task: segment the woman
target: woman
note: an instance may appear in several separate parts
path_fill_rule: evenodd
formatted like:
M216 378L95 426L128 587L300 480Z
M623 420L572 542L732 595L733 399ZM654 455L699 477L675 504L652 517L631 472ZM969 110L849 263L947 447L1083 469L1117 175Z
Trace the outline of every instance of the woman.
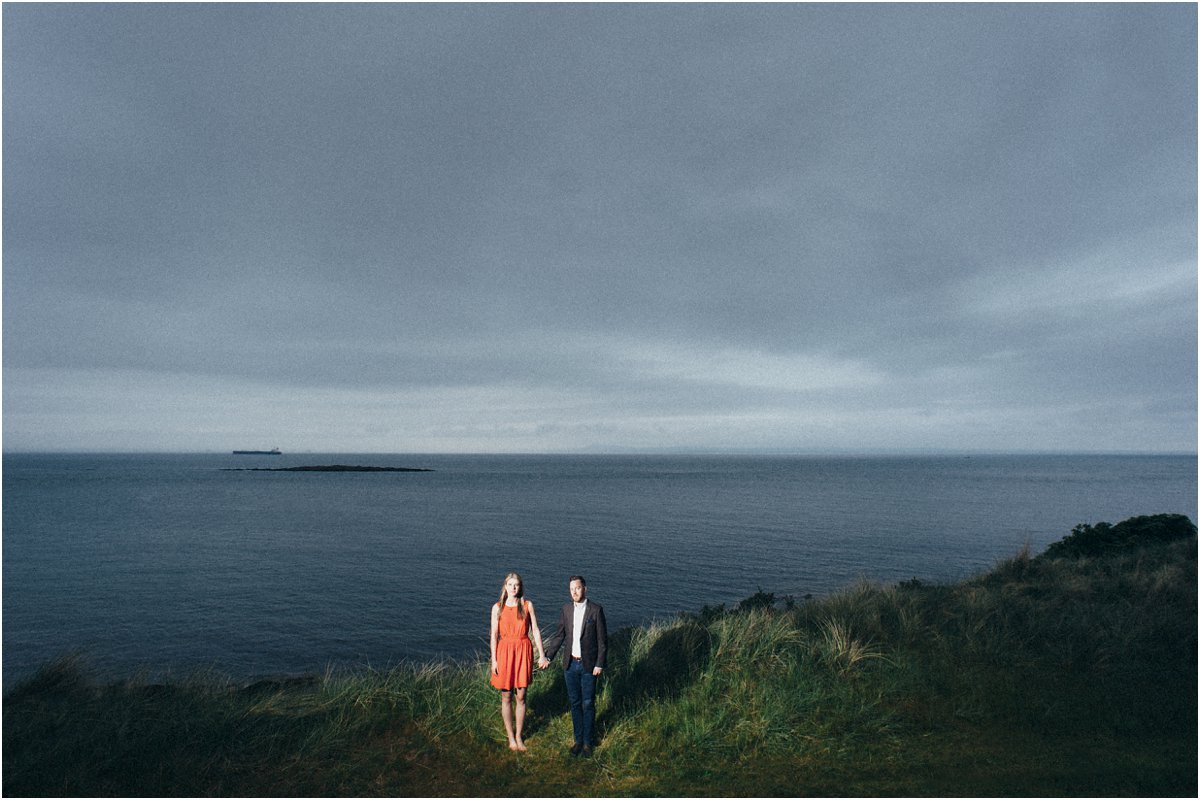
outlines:
M525 694L532 677L533 664L531 640L536 644L540 661L544 655L543 646L532 603L524 599L522 578L516 573L510 573L505 577L499 601L493 605L491 613L491 685L501 691L501 713L508 739L509 749L516 751L526 751L522 736L525 711ZM516 692L515 732L511 697Z

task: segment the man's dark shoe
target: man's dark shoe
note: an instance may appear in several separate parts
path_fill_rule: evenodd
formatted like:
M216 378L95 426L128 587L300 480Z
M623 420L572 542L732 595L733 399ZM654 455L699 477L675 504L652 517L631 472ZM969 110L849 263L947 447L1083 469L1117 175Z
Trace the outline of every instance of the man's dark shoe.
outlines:
M569 749L570 754L573 756L578 756L583 748L579 743L574 743Z
M592 755L593 749L592 745L584 745L581 752L584 757L589 757Z

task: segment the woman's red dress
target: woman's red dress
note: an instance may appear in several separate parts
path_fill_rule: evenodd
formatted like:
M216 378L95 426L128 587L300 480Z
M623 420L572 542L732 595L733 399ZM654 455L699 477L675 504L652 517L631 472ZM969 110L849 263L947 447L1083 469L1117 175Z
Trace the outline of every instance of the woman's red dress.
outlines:
M528 605L526 605L524 618L519 617L516 606L505 606L501 608L498 625L499 638L496 644L497 671L491 675L490 682L495 689L506 690L527 687L531 683L533 665L532 652L532 643L528 635L529 623Z

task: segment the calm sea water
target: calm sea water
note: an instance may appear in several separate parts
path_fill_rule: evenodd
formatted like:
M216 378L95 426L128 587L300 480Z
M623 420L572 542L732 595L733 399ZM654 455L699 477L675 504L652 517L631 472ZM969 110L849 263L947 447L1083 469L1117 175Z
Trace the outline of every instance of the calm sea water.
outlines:
M521 571L544 630L553 624L571 573L583 573L614 628L719 603L734 603L759 589L798 596L833 592L860 579L950 581L984 570L1029 543L1036 553L1081 522L1116 521L1138 514L1181 513L1197 518L1197 463L1195 457L628 457L293 455L274 457L217 455L5 455L3 461L3 676L7 686L59 654L80 650L101 675L214 668L239 677L470 655L486 649L488 611L508 570ZM432 473L293 473L226 471L222 468L334 463L432 468Z

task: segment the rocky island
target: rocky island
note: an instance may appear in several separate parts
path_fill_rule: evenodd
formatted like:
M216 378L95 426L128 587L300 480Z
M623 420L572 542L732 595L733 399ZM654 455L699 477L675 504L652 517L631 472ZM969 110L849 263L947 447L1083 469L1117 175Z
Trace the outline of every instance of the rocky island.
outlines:
M434 472L430 469L403 467L390 467L353 465L317 465L313 466L303 466L276 468L225 468L221 471L261 471L284 472Z

